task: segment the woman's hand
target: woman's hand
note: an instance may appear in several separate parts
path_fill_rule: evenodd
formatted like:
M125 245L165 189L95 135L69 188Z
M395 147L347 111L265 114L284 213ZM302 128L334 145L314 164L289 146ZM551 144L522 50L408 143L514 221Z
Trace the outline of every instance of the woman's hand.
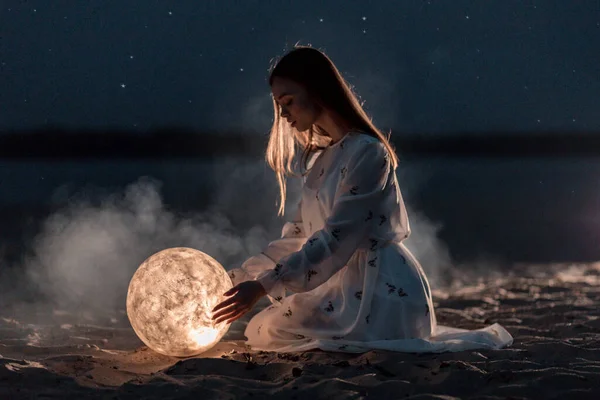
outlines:
M266 293L262 285L257 281L245 281L235 286L224 294L224 296L233 296L228 299L220 303L213 308L213 316L212 318L215 323L219 323L226 320L228 324L242 317L247 312L251 310L258 300L266 294Z

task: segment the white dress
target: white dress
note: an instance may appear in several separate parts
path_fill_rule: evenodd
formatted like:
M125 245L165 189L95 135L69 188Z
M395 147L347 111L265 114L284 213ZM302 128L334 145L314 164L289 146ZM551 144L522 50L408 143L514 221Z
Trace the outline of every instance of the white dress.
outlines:
M257 280L265 287L272 304L254 316L249 322L245 331L248 345L257 350L288 352L322 349L326 351L363 352L375 349L408 352L437 352L476 349L497 349L512 343L512 336L498 323L472 332L437 325L429 284L419 263L402 243L410 233L409 223L397 180L386 149L377 138L354 131L321 152L304 181L301 200L296 218L284 224L281 238L270 243L264 252L247 260L240 268L229 271L234 284L249 280Z

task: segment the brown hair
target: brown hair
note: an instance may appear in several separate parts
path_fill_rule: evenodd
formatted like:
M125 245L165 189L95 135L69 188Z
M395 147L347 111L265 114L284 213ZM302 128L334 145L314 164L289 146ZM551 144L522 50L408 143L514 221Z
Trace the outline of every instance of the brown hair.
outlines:
M392 165L396 169L398 162L397 155L387 136L374 126L371 120L363 109L359 101L330 58L321 51L311 47L298 45L280 59L271 70L268 83L272 86L275 76L291 80L304 87L311 98L321 110L327 110L351 130L359 131L377 138L384 144L389 154ZM303 150L301 162L306 170L310 155L328 144L328 137L315 125L306 131L300 132L294 129L280 117L280 108L277 102L273 98L274 120L266 152L266 160L275 173L279 184L281 201L279 209L279 215L284 214L286 194L286 176L297 175L293 164L297 149Z

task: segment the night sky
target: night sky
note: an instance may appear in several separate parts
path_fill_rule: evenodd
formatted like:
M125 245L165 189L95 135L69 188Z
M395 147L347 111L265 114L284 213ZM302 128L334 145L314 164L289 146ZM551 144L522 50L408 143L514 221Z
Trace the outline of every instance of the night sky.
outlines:
M267 77L271 61L298 42L324 49L359 93L378 127L414 133L574 131L600 132L600 0L404 0L285 1L249 0L189 1L126 0L3 0L0 4L0 130L35 128L47 125L74 128L121 128L141 131L162 126L180 126L205 131L213 129L263 133L269 128L272 114Z

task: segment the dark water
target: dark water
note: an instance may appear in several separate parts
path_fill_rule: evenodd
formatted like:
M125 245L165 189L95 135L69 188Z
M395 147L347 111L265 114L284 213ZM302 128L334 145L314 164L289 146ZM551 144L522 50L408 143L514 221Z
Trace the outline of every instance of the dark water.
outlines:
M399 170L400 185L410 210L426 217L428 221L439 226L439 239L447 245L454 259L464 260L486 257L513 262L591 261L600 259L600 159L589 158L553 159L546 158L500 159L419 158L405 160ZM161 182L159 188L165 206L176 212L200 212L215 203L237 225L265 224L275 235L280 224L275 215L276 188L273 175L260 160L245 160L227 159L217 163L194 160L134 161L115 160L66 162L0 161L0 238L4 257L22 252L52 209L85 199L94 199L99 202L111 194L118 193L144 175Z

